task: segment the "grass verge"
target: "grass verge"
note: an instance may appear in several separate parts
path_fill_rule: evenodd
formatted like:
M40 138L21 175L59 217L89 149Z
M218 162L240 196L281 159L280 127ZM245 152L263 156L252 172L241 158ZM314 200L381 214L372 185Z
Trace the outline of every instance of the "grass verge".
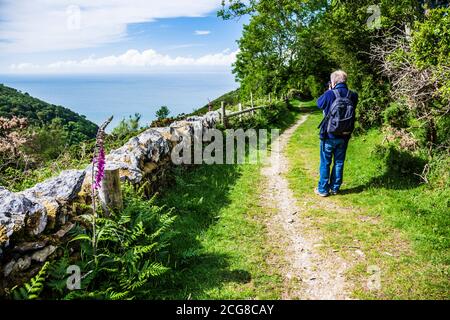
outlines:
M298 129L288 145L287 153L292 167L288 176L291 188L304 209L303 215L314 218L315 224L324 234L324 245L338 251L353 264L347 277L354 282L354 297L365 299L450 299L450 251L450 218L448 214L448 202L450 192L448 188L434 188L417 182L399 174L393 174L392 170L376 154L377 145L382 144L382 135L375 129L364 135L352 138L348 149L342 194L324 199L315 197L312 192L318 180L319 152L319 143L317 126L322 116L321 112L310 109L311 114L305 124ZM374 280L374 276L380 276L381 288L377 290L369 290L368 281ZM371 270L380 270L376 275L370 274Z

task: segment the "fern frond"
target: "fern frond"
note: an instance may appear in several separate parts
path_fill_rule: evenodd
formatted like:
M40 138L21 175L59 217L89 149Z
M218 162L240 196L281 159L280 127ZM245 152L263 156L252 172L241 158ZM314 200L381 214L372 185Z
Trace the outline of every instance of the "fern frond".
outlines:
M40 270L34 277L30 279L28 283L25 283L23 287L13 291L13 295L14 299L21 300L28 300L39 299L39 295L43 289L47 274L47 270L51 264L47 261Z

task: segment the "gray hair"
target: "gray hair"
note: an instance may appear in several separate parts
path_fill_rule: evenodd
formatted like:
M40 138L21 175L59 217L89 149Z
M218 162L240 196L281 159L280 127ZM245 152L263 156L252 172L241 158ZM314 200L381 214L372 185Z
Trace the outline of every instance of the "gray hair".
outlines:
M342 70L337 70L331 74L331 82L335 84L344 83L347 81L347 73Z

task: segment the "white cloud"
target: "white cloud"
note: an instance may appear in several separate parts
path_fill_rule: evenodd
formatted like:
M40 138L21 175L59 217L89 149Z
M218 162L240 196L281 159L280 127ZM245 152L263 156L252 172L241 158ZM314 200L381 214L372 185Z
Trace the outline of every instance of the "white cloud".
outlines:
M39 65L28 63L13 64L10 67L11 72L57 72L104 72L123 71L136 72L151 70L159 70L170 71L176 69L188 69L199 70L199 68L209 69L212 68L229 68L236 58L237 51L232 52L228 49L218 53L204 55L196 58L184 56L173 57L159 53L153 49L149 49L142 52L134 49L131 49L122 54L99 57L91 57L80 60L70 60L58 61L44 65Z
M1 0L0 5L0 51L15 52L30 52L63 50L90 47L118 41L126 37L127 24L147 22L163 18L188 17L197 17L206 15L220 6L220 0L197 0L193 1L179 0L86 0L36 0L32 1L14 0Z
M195 35L203 36L204 35L208 35L212 32L208 30L196 30L195 33Z
M10 66L11 70L15 71L32 70L36 70L40 68L40 66L35 64L29 63L21 63L19 64L13 64Z

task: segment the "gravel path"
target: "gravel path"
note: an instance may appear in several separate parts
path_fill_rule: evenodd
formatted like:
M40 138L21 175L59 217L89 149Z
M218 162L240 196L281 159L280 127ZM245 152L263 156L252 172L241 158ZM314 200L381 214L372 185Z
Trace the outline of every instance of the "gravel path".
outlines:
M278 139L272 145L272 160L262 169L262 173L266 178L266 187L263 195L264 205L269 206L275 213L268 226L272 234L282 238L286 244L285 257L281 257L286 261L283 271L287 289L281 298L286 299L350 299L349 286L344 275L349 265L332 250L326 250L321 243L320 231L312 227L312 221L306 217L301 217L306 208L302 208L299 201L295 198L284 175L289 169L289 164L284 151L289 140L298 127L306 121L308 115L304 115L297 123L282 133ZM321 202L321 198L316 197L313 201Z

